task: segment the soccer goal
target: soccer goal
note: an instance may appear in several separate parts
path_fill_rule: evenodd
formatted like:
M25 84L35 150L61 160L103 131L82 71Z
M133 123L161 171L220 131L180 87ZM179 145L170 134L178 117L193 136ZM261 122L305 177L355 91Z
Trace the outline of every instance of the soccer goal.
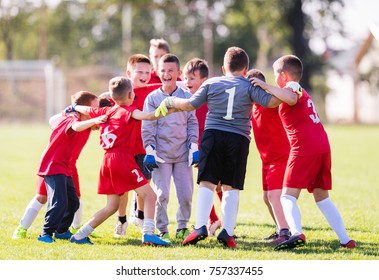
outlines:
M46 121L55 113L61 110L65 104L65 79L63 71L54 66L53 61L39 60L22 61L0 61L0 118L3 119L39 121Z

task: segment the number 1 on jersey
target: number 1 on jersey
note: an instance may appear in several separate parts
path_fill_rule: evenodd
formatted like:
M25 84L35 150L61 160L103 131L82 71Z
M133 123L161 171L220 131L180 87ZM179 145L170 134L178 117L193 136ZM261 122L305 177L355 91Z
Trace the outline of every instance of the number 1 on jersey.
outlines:
M228 89L225 90L225 92L229 94L227 107L227 111L225 116L223 118L227 120L233 120L234 118L232 117L234 101L235 91L235 87Z

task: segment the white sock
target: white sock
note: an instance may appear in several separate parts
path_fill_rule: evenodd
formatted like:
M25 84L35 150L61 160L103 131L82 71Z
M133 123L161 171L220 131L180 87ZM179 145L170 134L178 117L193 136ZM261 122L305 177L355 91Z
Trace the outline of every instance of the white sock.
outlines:
M281 197L281 201L283 209L284 214L292 235L298 235L302 234L302 232L301 215L300 210L297 204L297 200L295 197L288 195L282 195Z
M72 227L75 229L81 228L80 227L82 223L82 216L83 208L82 204L83 204L81 200L79 200L79 207L77 211L75 213L74 218L72 223Z
M89 223L86 223L86 224L82 226L78 232L74 235L75 237L75 239L79 240L89 236L94 230L95 229L91 227Z
M144 218L143 225L142 233L144 234L151 235L154 233L155 228L155 224L154 219Z
M223 194L221 205L222 215L222 225L223 229L225 229L229 236L233 236L234 234L234 229L236 225L236 221L238 212L239 204L239 193L241 193L237 190L228 190L230 191L225 191Z
M316 203L317 205L328 222L330 226L335 232L340 240L341 244L345 244L349 242L351 238L349 238L341 216L338 210L329 197L325 199Z
M205 187L199 187L198 191L196 207L196 218L195 229L198 229L203 226L208 224L207 223L209 218L209 215L213 205L214 193L213 191Z
M42 204L35 198L33 198L29 203L26 208L22 218L21 217L20 225L25 228L28 229L31 225L33 223L44 204Z

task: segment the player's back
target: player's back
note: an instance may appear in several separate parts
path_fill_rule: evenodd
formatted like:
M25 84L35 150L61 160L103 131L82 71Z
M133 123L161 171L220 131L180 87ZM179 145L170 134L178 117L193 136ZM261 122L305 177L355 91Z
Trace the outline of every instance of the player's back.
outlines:
M253 102L256 102L265 106L267 106L271 96L260 88L251 85L251 83L245 78L241 76L224 76L207 79L201 87L191 98L191 104L197 108L204 102L207 102L208 108L208 112L205 124L205 129L216 129L240 134L250 139L251 123L250 121Z

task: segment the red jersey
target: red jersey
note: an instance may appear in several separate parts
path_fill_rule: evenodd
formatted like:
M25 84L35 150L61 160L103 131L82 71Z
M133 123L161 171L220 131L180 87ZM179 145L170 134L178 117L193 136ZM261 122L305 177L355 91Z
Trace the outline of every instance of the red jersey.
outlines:
M204 130L205 126L206 114L207 116L208 108L207 103L205 103L197 109L195 113L198 121L199 132L198 141L200 145L200 142L201 136Z
M148 94L154 90L160 87L162 84L150 84L144 87L134 88L133 90L135 94L135 98L132 105L136 107L138 109L142 111L143 111L144 102ZM133 155L146 154L143 144L141 133L138 133L136 135L136 140L133 152ZM138 120L137 119L136 128L136 129L140 131L141 132L142 126L142 121Z
M330 146L327 134L320 120L316 111L315 106L309 94L302 88L302 95L294 106L290 106L286 103L282 103L279 107L279 114L282 120L283 125L287 133L291 148L290 154L302 156L330 152Z
M148 80L148 84L154 84L161 83L160 77L159 77L154 69L152 69L151 73L151 77L149 81Z
M278 107L274 108L266 108L256 103L254 103L252 111L252 125L255 142L262 161L265 164L269 164L273 162L280 162L287 161L289 155L290 147L288 139L278 112Z
M80 120L75 116L67 116L62 119L52 130L48 145L44 151L41 158L39 167L37 173L40 176L63 174L67 176L72 176L72 170L71 157L72 153L76 148L81 133L76 132L72 129L72 125Z
M131 117L132 112L136 109L134 106L120 106L116 105L113 107L91 108L89 114L92 118L97 117L103 115L108 115L107 123L100 124L100 144L103 149L106 150L121 148L127 152L133 154L136 137L141 131L137 129L136 130L137 122L135 119Z

